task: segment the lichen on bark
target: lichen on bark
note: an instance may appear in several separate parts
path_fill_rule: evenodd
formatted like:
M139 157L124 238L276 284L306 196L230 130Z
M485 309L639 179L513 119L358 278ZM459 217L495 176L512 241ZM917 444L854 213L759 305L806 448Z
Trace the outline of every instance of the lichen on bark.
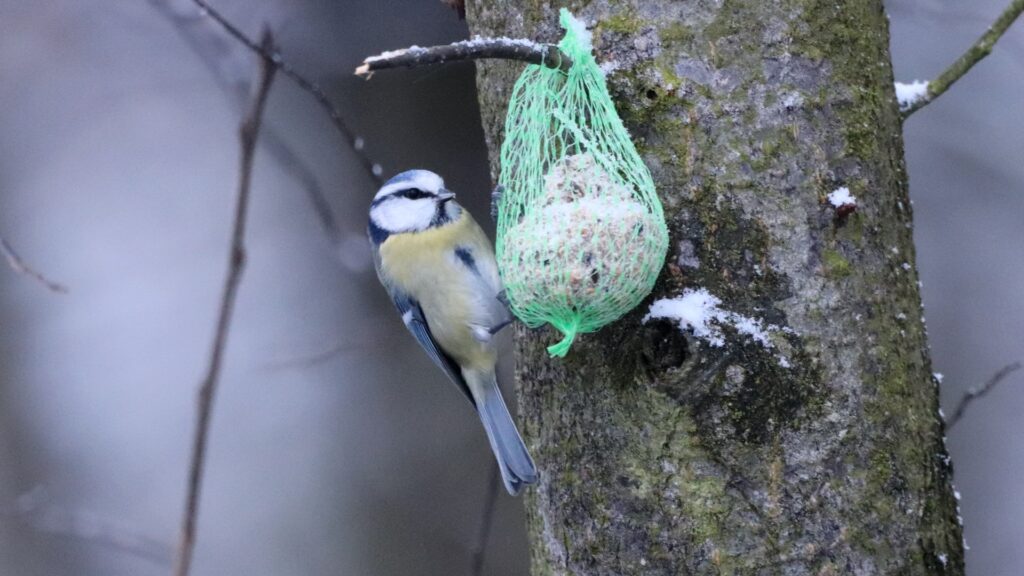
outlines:
M784 328L771 351L726 328L726 346L711 348L662 320L641 324L642 308L595 334L582 336L566 359L552 361L545 352L553 332L516 329L517 387L525 435L541 470L541 482L527 497L534 574L963 574L962 543L920 309L899 115L893 95L887 24L880 0L844 3L821 0L596 1L567 3L592 28L597 58L609 68L608 83L619 110L658 186L672 236L669 261L651 298L677 296L684 288L705 287L732 310ZM557 41L557 7L542 1L469 1L468 17L473 33ZM505 61L478 66L481 112L494 172L509 91L521 67ZM859 198L855 212L839 218L824 196L843 185ZM779 363L778 350L785 352L789 366Z

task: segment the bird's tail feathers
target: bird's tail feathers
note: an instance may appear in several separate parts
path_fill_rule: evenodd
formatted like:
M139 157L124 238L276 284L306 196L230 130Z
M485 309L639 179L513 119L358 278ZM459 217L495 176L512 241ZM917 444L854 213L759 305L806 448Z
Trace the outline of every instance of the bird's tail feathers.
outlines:
M506 488L510 494L517 495L526 484L534 484L538 479L538 472L503 399L493 373L480 375L470 386L476 398L477 409L501 472L502 478Z

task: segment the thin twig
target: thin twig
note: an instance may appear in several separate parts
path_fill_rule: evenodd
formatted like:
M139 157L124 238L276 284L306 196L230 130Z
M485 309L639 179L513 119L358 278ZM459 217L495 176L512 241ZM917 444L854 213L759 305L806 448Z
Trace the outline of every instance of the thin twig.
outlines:
M357 153L357 157L369 176L378 184L383 183L383 168L361 153L363 146L363 139L355 135L339 111L333 104L325 91L316 83L308 79L287 62L277 48L267 49L251 39L219 12L203 0L191 0L200 10L202 14L208 16L241 44L264 59L269 60L275 69L294 83L301 89L311 95L317 103L327 114L334 126Z
M482 576L486 550L493 522L495 506L498 497L500 480L500 471L498 466L495 462L491 468L488 482L488 491L485 498L483 513L476 546L473 552L470 576Z
M1024 10L1024 0L1013 0L988 30L961 56L935 79L929 82L924 94L910 102L901 111L904 119L936 99L944 93L974 66L991 53L994 45Z
M980 388L976 387L972 387L963 395L956 408L953 415L948 421L946 425L947 430L952 428L960 421L967 409L973 401L983 397L989 393L996 387L1008 376L1012 373L1022 368L1021 362L1017 361L1003 367L990 377Z
M242 122L239 131L241 154L238 189L233 224L228 271L224 285L208 369L199 389L197 408L198 416L195 430L189 474L188 492L174 572L174 576L187 576L191 563L195 539L197 515L211 413L232 315L246 259L244 240L255 148L264 110L276 69L269 57L263 56L260 60L259 80L256 84L251 107ZM264 29L260 49L267 54L275 52L270 29Z
M341 357L347 353L362 352L373 349L390 349L398 344L397 339L387 337L394 334L394 330L386 331L365 330L360 332L361 339L357 342L339 342L314 352L289 356L273 360L263 365L264 369L273 371L308 368Z
M204 65L233 106L243 112L248 103L251 90L250 79L239 71L240 66L237 57L240 53L236 50L233 42L221 34L219 25L196 10L190 0L149 0L151 5L173 24L174 28ZM341 231L321 184L308 164L288 145L286 141L271 125L263 126L260 144L275 160L281 167L295 179L306 193L319 222L332 245L338 246L341 241ZM358 156L361 152L354 142L349 142ZM189 10L181 11L182 5Z
M14 250L4 237L0 237L0 250L10 268L15 272L30 278L41 284L49 290L56 293L65 294L68 292L67 287L62 284L52 281L39 272L30 267Z
M409 68L426 65L477 59L504 59L522 61L567 71L572 65L572 60L555 45L541 44L526 40L499 38L477 38L445 45L426 47L413 47L386 52L375 56L367 57L361 65L354 70L356 75L367 76L376 71L402 67Z

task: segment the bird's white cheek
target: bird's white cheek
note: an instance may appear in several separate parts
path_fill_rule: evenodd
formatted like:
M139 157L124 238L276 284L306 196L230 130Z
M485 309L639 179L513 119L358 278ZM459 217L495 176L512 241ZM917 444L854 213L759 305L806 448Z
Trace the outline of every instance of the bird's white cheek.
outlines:
M384 230L391 232L398 232L421 231L428 228L435 215L435 208L434 201L429 199L422 199L414 200L406 198L392 198L375 207L372 212L372 217L377 225Z

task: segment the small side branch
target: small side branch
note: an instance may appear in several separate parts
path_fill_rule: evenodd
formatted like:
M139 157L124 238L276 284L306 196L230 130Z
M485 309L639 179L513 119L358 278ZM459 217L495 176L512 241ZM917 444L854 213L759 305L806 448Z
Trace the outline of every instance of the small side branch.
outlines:
M14 250L4 237L0 237L0 253L2 253L9 267L15 272L30 278L42 285L49 290L56 293L65 294L68 292L67 287L62 284L52 281L39 272L30 267Z
M378 70L406 67L411 68L426 65L477 59L504 59L521 61L567 71L572 65L572 61L557 46L549 44L539 44L528 40L500 38L477 38L446 45L427 47L416 46L387 52L366 58L363 63L355 71L356 75L367 76Z
M998 371L991 377L979 388L972 388L967 391L961 399L956 408L954 413L947 423L947 429L951 429L960 421L970 404L976 400L983 397L989 393L995 388L1007 377L1012 373L1022 368L1022 364L1018 361L1005 366Z
M173 574L177 576L189 575L195 540L196 525L211 413L236 298L246 258L244 241L255 147L262 120L262 116L277 67L268 56L260 58L260 71L251 106L241 124L239 133L241 153L239 180L232 232L228 273L225 280L208 368L198 392L197 416L189 473L188 490L177 556ZM265 29L260 47L263 55L275 53L270 31Z
M994 45L1024 10L1024 0L1013 0L993 24L966 52L936 78L928 83L925 90L920 91L905 101L901 100L901 112L904 119L933 101L943 94L975 65L990 54Z

